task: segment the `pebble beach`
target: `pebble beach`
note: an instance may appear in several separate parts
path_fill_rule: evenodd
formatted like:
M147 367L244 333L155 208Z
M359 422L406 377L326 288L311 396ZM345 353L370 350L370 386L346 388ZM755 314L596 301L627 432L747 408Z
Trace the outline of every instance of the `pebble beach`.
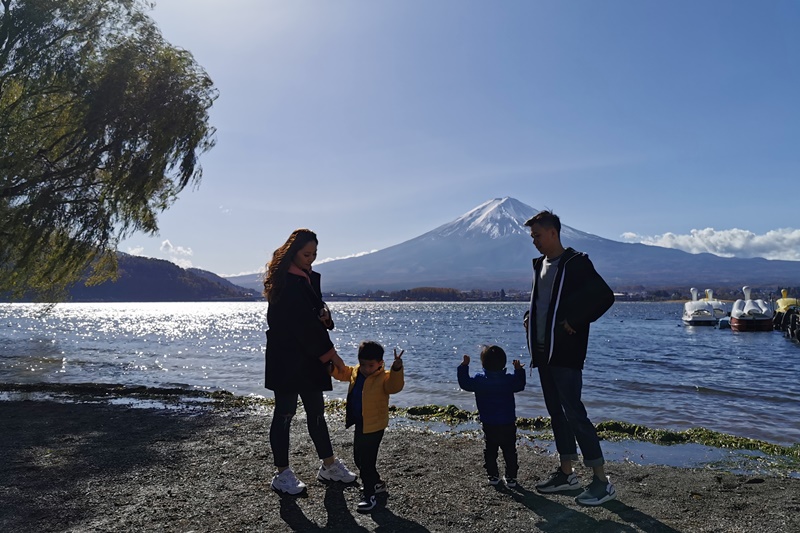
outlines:
M141 408L122 403L87 401L64 402L14 399L0 402L0 530L6 533L37 532L213 532L354 531L385 532L506 531L559 532L800 532L800 479L778 475L745 475L707 469L609 462L606 470L617 488L618 498L599 507L582 507L573 500L578 493L539 495L533 487L555 467L555 457L538 447L520 446L520 485L515 489L488 486L482 466L482 443L479 438L401 427L390 427L382 443L379 468L390 489L371 514L359 514L355 509L360 494L358 485L324 484L314 479L318 465L300 411L293 425L291 459L296 474L310 486L302 497L281 496L269 489L273 469L268 440L269 412L234 408ZM346 430L340 415L334 412L328 418L336 453L352 467L352 430ZM591 471L581 466L576 469L583 484L588 483Z

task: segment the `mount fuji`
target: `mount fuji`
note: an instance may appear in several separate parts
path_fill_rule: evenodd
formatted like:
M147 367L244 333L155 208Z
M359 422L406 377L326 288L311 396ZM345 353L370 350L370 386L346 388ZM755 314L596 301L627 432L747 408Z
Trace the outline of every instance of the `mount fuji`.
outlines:
M410 240L366 255L323 263L314 267L323 277L325 290L361 291L367 289L395 290L426 286L462 289L524 287L530 284L531 259L536 252L532 245L529 232L523 223L538 211L512 198L490 200L450 222Z
M323 289L327 292L363 292L367 290L398 290L419 287L444 287L465 290L477 289L488 290L529 290L532 272L532 259L539 255L524 222L540 211L513 198L507 197L489 200L450 222L412 239L366 255L332 261L313 266L323 277ZM640 244L623 243L599 237L562 224L561 238L563 245L588 254L598 271L615 290L623 290L634 287L655 288L681 286L738 287L743 285L762 286L795 286L800 275L800 262L753 259L724 258L707 253L692 254L678 250ZM229 280L243 287L258 287L261 276L240 276Z
M476 289L497 290L501 288L526 290L531 285L532 259L539 255L533 245L529 230L523 223L540 211L511 197L490 199L452 221L410 240L367 255L324 263L313 267L323 275L325 291L362 291L368 289L394 290L425 286L454 288L465 290ZM582 251L591 243L594 249L623 244L605 239L562 225L562 243Z

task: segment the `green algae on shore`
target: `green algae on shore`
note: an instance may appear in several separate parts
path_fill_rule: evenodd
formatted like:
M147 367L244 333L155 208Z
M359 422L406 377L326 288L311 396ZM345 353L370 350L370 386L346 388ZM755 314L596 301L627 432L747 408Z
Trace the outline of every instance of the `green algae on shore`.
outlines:
M768 455L785 457L790 460L790 465L796 468L800 465L800 443L790 446L779 445L760 440L722 433L700 427L679 431L664 429L653 429L642 425L616 421L604 421L595 425L601 439L612 441L628 439L662 445L670 445L696 443L723 449L759 451ZM477 420L477 412L465 411L453 405L444 406L432 405L421 406L393 410L398 414L411 419L426 420L435 420L454 425L470 420ZM516 426L521 429L541 431L551 429L550 419L542 416L533 418L518 417Z
M641 425L615 421L607 421L596 424L599 436L607 440L617 440L623 438L629 438L657 444L668 445L690 443L697 443L723 449L754 450L760 451L768 455L785 456L800 465L800 443L789 446L779 445L760 440L732 435L718 432L701 427L678 431L663 429L653 429Z
M254 396L238 396L227 391L206 391L197 389L167 388L90 383L74 384L56 384L52 383L18 384L0 383L0 390L23 394L35 393L54 394L71 397L72 401L105 401L122 398L143 402L157 402L165 405L192 408L237 409L246 410L274 406L274 399ZM671 445L695 443L723 449L759 451L767 455L786 458L791 469L800 469L800 442L789 447L764 441L722 433L700 427L680 431L650 428L642 425L616 421L604 421L596 425L600 439L615 441L628 439L667 446ZM393 415L420 421L435 421L454 426L479 419L477 412L464 410L454 405L429 405L399 408L393 405L389 409ZM533 418L518 417L517 427L524 430L546 431L551 428L550 419L542 416ZM343 399L326 400L326 411L343 413L347 404Z

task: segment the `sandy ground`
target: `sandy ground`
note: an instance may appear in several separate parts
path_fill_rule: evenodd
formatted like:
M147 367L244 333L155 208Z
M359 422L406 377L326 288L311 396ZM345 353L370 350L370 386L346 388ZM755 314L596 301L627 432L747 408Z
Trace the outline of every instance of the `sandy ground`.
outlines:
M310 486L306 497L282 497L268 489L273 467L268 441L268 415L234 410L181 410L145 409L101 403L59 403L48 401L0 401L0 532L124 532L256 532L309 531L356 532L534 531L549 532L800 532L800 479L733 475L709 470L611 463L606 468L618 491L618 499L599 507L581 507L573 500L576 494L540 495L532 487L555 467L555 458L533 447L520 447L520 486L515 490L491 487L485 481L480 440L409 429L389 428L382 444L379 468L390 489L370 515L357 514L358 485L326 484L314 480L318 465L302 419L293 424L292 462L296 472ZM352 466L352 433L335 414L328 419L337 454ZM582 466L578 471L585 484L591 473Z

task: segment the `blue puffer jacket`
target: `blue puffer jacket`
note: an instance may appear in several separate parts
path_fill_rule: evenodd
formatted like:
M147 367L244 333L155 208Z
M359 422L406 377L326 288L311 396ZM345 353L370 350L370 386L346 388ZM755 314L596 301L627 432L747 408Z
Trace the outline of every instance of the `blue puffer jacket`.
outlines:
M509 374L504 370L496 371L485 371L477 374L473 377L469 376L469 365L462 364L458 366L457 373L459 386L464 390L474 392L480 420L483 424L493 425L516 424L514 393L524 390L526 380L524 369L520 368Z

